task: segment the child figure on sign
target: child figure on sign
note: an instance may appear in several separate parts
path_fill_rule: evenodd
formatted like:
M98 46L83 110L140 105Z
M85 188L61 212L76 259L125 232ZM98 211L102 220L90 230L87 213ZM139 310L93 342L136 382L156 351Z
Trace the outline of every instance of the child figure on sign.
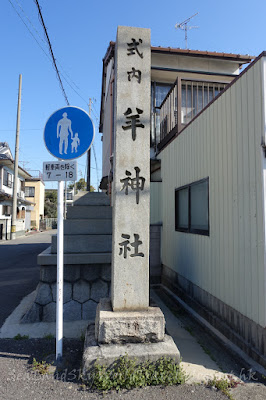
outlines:
M80 140L78 136L78 133L75 133L75 136L72 138L71 149L72 154L74 151L77 152L77 148L79 144L80 146Z

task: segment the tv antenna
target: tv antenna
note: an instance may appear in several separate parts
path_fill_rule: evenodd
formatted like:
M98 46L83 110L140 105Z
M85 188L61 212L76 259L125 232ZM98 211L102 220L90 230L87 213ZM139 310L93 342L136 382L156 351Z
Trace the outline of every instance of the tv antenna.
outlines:
M197 26L187 26L188 22L194 17L199 14L198 13L197 11L197 13L193 15L184 21L180 23L176 23L175 26L176 29L180 29L185 30L185 34L186 50L187 48L187 31L191 29L200 28Z

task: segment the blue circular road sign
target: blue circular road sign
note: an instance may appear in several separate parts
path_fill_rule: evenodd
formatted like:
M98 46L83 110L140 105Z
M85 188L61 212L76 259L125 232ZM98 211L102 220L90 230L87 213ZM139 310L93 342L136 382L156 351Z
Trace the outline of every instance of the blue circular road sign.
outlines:
M77 107L67 106L56 111L50 116L46 123L44 130L44 140L47 150L54 156L63 160L71 160L82 156L90 147L94 139L94 128L92 120L87 112Z

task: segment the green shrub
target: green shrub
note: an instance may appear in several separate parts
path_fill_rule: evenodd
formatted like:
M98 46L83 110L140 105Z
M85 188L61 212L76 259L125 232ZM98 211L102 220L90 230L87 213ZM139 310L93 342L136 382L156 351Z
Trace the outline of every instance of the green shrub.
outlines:
M136 364L136 360L130 360L127 355L118 359L109 367L103 366L96 362L93 369L85 379L85 381L91 388L106 391L113 389L119 390L124 388L127 389L137 388L154 385L162 385L164 386L181 384L185 382L185 375L180 366L176 364L174 360L169 358L161 358L156 362L147 361L140 364Z

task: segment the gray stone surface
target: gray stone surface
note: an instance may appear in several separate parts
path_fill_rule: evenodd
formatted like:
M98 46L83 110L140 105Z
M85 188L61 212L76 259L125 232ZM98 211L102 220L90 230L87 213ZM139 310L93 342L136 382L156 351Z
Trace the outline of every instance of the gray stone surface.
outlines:
M40 279L42 282L49 283L55 282L57 278L57 270L56 265L45 267L47 266L41 266L40 271Z
M49 284L40 282L37 287L37 292L35 301L36 303L41 305L45 305L49 303L53 300L52 298L52 294L51 289Z
M162 271L161 260L161 245L160 247L161 239L161 225L151 225L150 228L150 277L154 278L158 278L157 282L153 279L154 282L159 283Z
M85 320L94 320L96 315L96 313L97 303L92 300L88 300L87 302L83 303L82 308L82 319Z
M79 303L83 303L87 301L90 297L90 284L87 282L83 280L81 280L73 284L73 300L75 300L79 302Z
M86 337L84 346L83 363L83 372L84 374L88 373L96 361L100 364L110 366L118 357L126 355L131 359L136 359L138 364L145 361L157 361L160 357L165 357L174 359L176 363L180 363L180 354L173 340L170 336L166 335L162 342L152 343L130 343L122 345L116 344L108 344L97 345L93 335L93 327L89 326L86 333Z
M110 205L110 200L108 196L104 193L100 192L88 192L80 194L79 194L74 197L74 206L79 205L85 206L88 205Z
M70 265L77 264L81 265L88 264L98 264L111 263L111 252L105 253L88 253L64 254L64 265ZM44 266L57 265L57 257L56 253L51 253L51 246L44 251L38 255L37 260L38 264Z
M42 322L55 322L56 320L56 303L54 302L52 302L43 307L43 313Z
M71 300L72 298L72 284L67 282L64 282L63 289L63 302L65 303ZM51 285L53 301L56 301L57 297L57 284L55 283Z
M98 219L100 220L94 219L74 219L68 220L67 218L64 222L64 233L68 235L73 234L71 235L82 234L111 234L112 232L112 220L110 219Z
M88 281L93 281L99 279L101 274L101 266L98 264L93 265L83 266L81 276L84 279Z
M157 342L164 340L165 328L165 320L162 311L157 307L150 307L145 311L120 311L116 312L112 311L110 299L101 299L97 307L95 325L95 336L99 343L103 343L107 344L114 343L124 343Z
M76 282L80 277L80 266L78 265L65 265L64 268L64 280L73 283L71 282Z
M64 253L98 253L111 252L112 235L106 235L103 234L99 235L64 235ZM56 254L57 248L57 237L53 235L52 240L51 252Z
M35 303L33 303L29 310L25 313L20 322L23 324L28 323L40 322L40 314L41 306Z
M97 302L97 303L99 302L101 298L105 298L108 294L108 284L105 282L101 280L99 280L92 284L91 289L91 299Z
M115 93L116 104L115 111L115 122L114 177L112 190L113 196L113 229L112 270L112 304L115 311L129 309L146 309L149 304L149 226L150 204L150 99L151 67L150 30L147 29L119 26L117 31L115 69L116 78ZM130 115L137 117L140 126L136 126L135 136L132 128ZM143 190L134 190L133 179L137 179L137 172L140 178L139 185L144 185ZM134 75L129 79L128 71L132 71L133 64L136 71L141 71L141 81ZM132 51L129 45L132 41L132 37L136 40L135 44L138 52L132 43ZM130 57L127 52L131 52Z
M101 266L101 278L106 281L110 282L111 280L111 264L104 264L102 265Z
M70 219L77 219L81 218L88 219L111 219L112 217L112 210L110 206L82 206L76 205L78 206L69 207L68 209L67 218Z
M63 312L64 320L67 321L72 321L81 320L81 304L73 300L72 300L67 303L64 304L63 308Z

